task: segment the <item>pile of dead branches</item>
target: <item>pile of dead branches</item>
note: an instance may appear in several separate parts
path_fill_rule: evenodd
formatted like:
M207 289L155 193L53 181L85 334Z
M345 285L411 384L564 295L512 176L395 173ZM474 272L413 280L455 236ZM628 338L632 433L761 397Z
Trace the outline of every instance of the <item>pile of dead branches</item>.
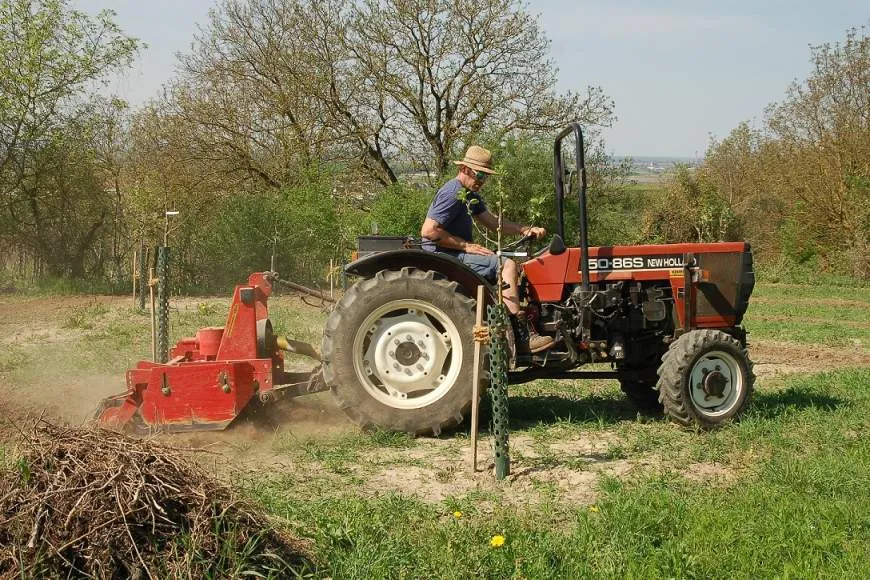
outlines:
M307 543L273 527L266 518L200 469L184 452L146 440L139 440L109 431L58 427L42 421L22 437L19 453L0 468L0 577L74 577L87 576L103 578L228 577L254 572L268 576L285 576L312 563Z

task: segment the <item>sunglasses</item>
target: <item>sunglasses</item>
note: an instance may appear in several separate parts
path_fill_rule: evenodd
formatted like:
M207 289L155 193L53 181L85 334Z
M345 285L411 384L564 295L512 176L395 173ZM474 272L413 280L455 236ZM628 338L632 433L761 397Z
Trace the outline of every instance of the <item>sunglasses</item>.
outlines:
M470 169L472 168L468 168L469 175L473 175L474 179L480 183L484 183L488 179L490 174L482 171L474 171Z

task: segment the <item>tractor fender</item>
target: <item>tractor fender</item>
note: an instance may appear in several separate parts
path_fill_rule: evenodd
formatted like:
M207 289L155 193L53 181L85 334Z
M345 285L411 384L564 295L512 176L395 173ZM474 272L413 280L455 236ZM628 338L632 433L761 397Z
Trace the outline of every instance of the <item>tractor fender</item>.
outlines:
M457 259L449 255L414 249L397 249L374 253L357 260L345 266L345 272L350 275L368 278L373 277L377 272L385 270L400 270L405 267L415 268L421 270L430 270L442 275L448 280L457 282L461 293L472 298L476 297L476 288L481 285L486 288L487 302L494 303L495 287L486 280Z

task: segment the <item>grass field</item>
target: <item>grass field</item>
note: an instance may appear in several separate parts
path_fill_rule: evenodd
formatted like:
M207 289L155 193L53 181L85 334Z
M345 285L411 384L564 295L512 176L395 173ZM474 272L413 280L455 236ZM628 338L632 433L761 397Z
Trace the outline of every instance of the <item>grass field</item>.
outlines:
M241 421L225 433L164 437L183 445L209 446L209 468L264 506L283 525L314 540L320 564L306 574L339 578L418 577L551 577L870 578L870 429L870 289L759 285L745 319L759 382L751 408L741 422L709 434L681 429L656 416L639 415L610 380L585 383L540 381L511 390L511 478L497 483L489 471L470 472L467 429L435 439L377 432L363 435L334 409L328 394L287 402ZM149 351L148 317L134 313L128 301L113 299L0 298L0 406L17 421L44 408L57 420L80 421L100 397L123 389L123 369ZM325 312L290 297L274 300L271 317L280 331L317 343ZM224 323L226 300L178 300L173 317L173 338L192 333L197 327ZM489 459L486 432L480 454Z

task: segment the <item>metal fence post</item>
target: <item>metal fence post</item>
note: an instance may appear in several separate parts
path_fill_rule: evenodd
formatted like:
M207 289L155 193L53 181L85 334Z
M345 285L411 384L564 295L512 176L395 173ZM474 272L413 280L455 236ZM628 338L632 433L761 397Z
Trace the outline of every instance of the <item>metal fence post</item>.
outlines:
M488 324L490 328L490 387L489 391L492 405L492 430L494 438L495 468L496 478L500 480L505 479L510 473L509 444L509 419L507 385L507 370L509 353L506 337L506 330L508 322L504 305L498 304L488 306Z
M169 304L170 286L171 282L170 277L170 253L168 247L163 246L157 248L157 274L158 282L157 305L157 340L158 362L164 363L168 362L169 350Z

